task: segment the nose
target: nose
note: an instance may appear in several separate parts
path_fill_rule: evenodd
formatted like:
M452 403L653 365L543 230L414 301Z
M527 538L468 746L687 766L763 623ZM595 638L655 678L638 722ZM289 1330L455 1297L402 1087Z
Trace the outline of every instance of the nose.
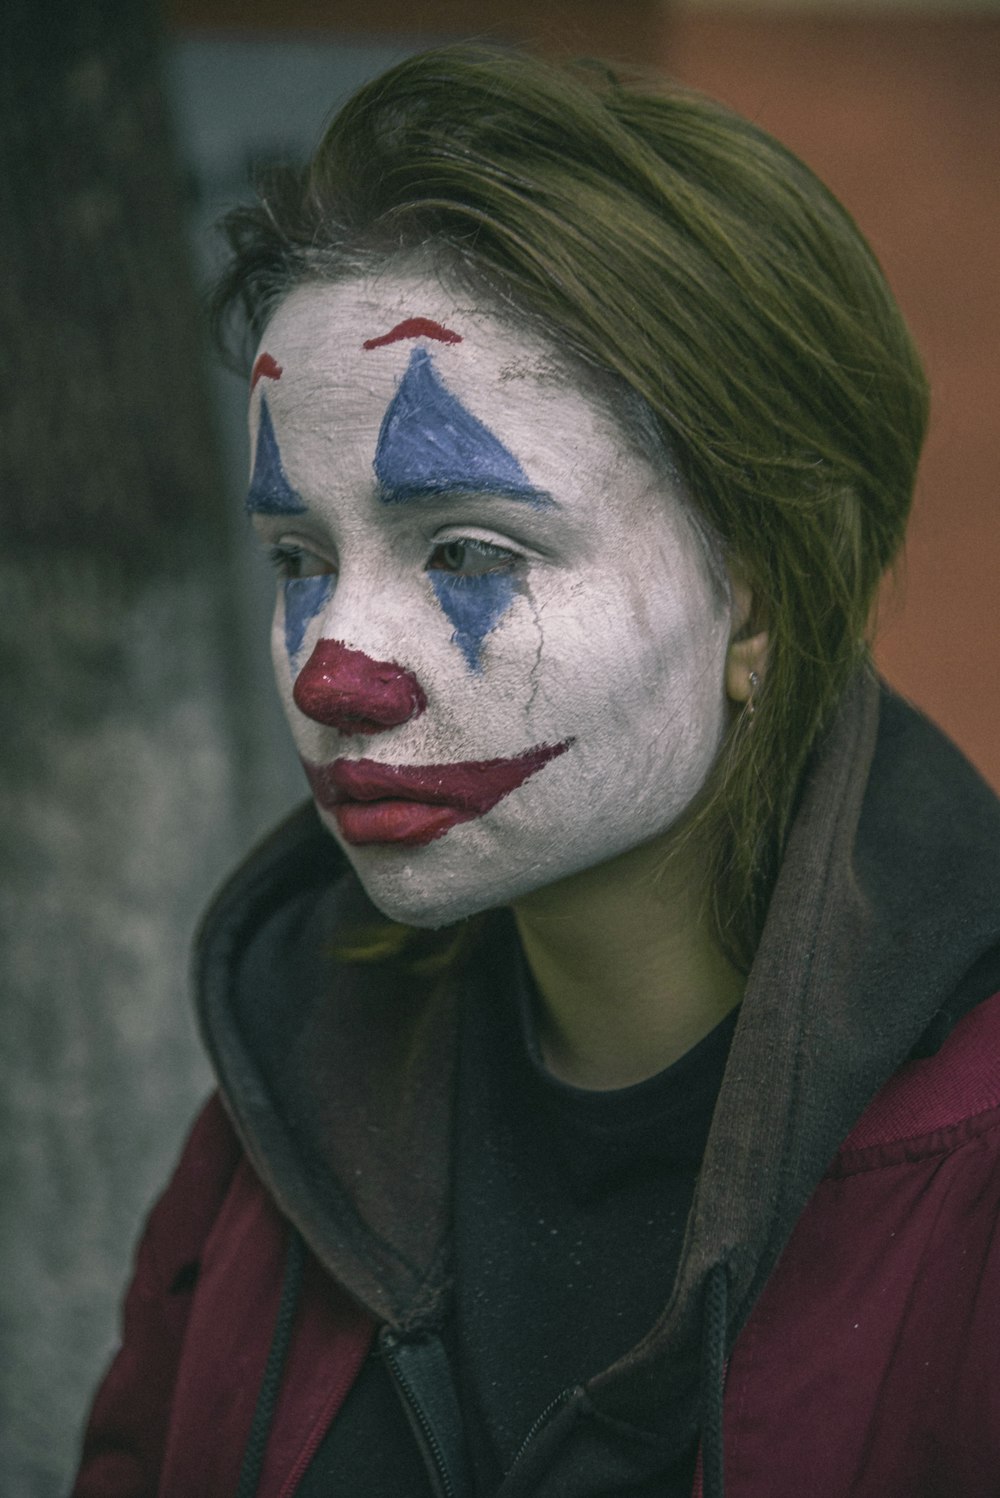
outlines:
M426 698L416 676L395 663L378 661L335 640L320 639L293 685L293 699L300 710L311 719L344 732L372 734L404 723L419 716L426 708Z

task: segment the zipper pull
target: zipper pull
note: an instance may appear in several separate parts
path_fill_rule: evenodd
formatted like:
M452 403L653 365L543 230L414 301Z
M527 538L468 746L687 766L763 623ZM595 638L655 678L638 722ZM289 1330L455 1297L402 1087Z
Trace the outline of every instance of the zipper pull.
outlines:
M405 1338L384 1328L379 1337L380 1349L391 1372L406 1413L424 1457L436 1494L441 1498L470 1498L471 1490L462 1416L450 1366L442 1342L431 1333Z

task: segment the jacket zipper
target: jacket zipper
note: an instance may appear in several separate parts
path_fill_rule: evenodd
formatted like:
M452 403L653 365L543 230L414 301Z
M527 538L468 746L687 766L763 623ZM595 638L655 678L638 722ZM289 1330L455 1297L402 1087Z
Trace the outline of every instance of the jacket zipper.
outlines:
M575 1386L566 1388L547 1405L534 1421L523 1440L508 1470L506 1475L512 1473L537 1434L555 1412L576 1394L577 1390Z
M401 1339L384 1331L379 1340L383 1353L406 1403L407 1408L419 1432L424 1447L425 1463L429 1457L428 1470L437 1493L443 1498L462 1498L451 1473L445 1452L422 1405L418 1390L403 1368L397 1350Z

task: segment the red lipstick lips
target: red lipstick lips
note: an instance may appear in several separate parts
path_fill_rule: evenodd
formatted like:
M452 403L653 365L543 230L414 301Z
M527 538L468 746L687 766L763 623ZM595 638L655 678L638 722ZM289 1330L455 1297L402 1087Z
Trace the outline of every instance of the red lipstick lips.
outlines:
M354 846L385 843L418 847L444 835L451 827L484 814L548 762L565 752L573 741L569 739L555 745L541 745L513 758L419 766L390 765L367 759L355 760L338 759L324 766L302 761L317 803L334 814L344 840Z

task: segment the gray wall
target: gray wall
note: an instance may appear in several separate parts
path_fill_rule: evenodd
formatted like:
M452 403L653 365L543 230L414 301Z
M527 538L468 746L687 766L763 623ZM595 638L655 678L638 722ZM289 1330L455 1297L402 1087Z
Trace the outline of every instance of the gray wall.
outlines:
M30 573L0 560L4 605L3 649L27 667L25 694L12 707L22 742L15 778L0 786L0 838L9 841L0 913L3 943L0 1067L0 1488L5 1498L51 1498L68 1492L86 1405L116 1342L119 1303L141 1219L164 1181L196 1106L212 1085L190 1015L186 970L191 933L205 899L243 849L304 793L270 684L266 639L273 581L245 534L240 503L247 465L242 382L217 370L214 379L237 566L235 587L226 557L198 557L131 592L109 594L100 564L49 576L36 544ZM251 161L309 150L328 111L352 88L402 54L397 47L191 38L176 43L168 60L168 87L190 188L195 253L203 282L211 272L208 224L245 189Z

